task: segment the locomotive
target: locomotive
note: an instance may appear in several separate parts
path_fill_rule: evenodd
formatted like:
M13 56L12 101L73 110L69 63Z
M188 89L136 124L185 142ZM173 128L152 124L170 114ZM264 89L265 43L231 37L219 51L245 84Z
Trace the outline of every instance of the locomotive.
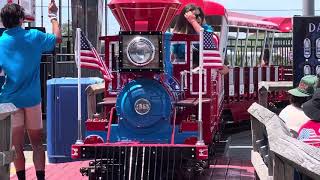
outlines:
M173 34L167 31L173 23L177 14L190 1L178 0L154 0L149 2L144 0L112 0L108 5L121 27L120 35L100 37L105 43L105 61L112 71L114 78L110 84L105 84L104 100L103 104L107 119L91 120L86 121L86 136L84 144L73 144L71 150L71 156L75 159L95 159L89 163L89 167L84 167L79 171L91 179L106 179L110 178L121 179L192 179L195 173L201 172L208 167L208 157L214 155L215 144L219 139L224 123L228 116L233 116L234 121L248 119L248 114L244 113L251 103L257 100L258 81L271 80L275 81L286 80L288 68L282 65L262 67L257 67L258 53L260 47L262 57L268 47L271 52L270 61L273 56L274 43L273 38L275 34L288 31L286 28L282 29L274 22L254 16L246 16L229 12L220 4L210 1L193 2L203 7L208 24L214 26L216 34L213 38L217 45L217 50L225 61L229 61L229 75L223 76L214 68L205 68L202 74L194 64L199 56L195 47L199 44L199 35ZM244 55L250 50L249 46L239 47L239 33L245 33L247 44L249 33L255 33L257 39L262 31L263 34L262 46L258 46L259 39L251 49L252 53L250 63ZM172 59L171 48L176 44L184 44L185 52L183 59ZM197 109L200 104L203 109L201 114L203 123L199 124L199 113ZM236 33L236 39L230 40L230 32ZM203 80L202 92L198 85L199 79ZM198 97L200 90L203 97L201 102ZM244 68L244 64L251 65Z
M196 143L198 131L187 131L182 129L177 117L180 114L188 114L181 104L185 95L180 83L172 76L166 73L166 50L166 44L170 43L171 34L165 32L181 5L179 1L172 1L160 0L149 3L142 1L133 1L111 1L109 6L122 28L118 36L109 36L100 38L106 41L106 53L110 47L114 49L116 43L117 49L111 54L107 54L106 59L110 58L111 67L118 72L115 76L122 81L118 92L107 91L108 95L115 93L114 96L109 96L110 110L108 124L101 129L108 133L102 136L90 134L86 140L94 138L102 144L78 144L72 145L72 158L96 158L89 165L89 167L80 169L83 175L88 175L90 179L101 179L110 177L124 179L140 179L149 178L153 179L174 178L186 173L200 171L208 166L208 146L203 143Z

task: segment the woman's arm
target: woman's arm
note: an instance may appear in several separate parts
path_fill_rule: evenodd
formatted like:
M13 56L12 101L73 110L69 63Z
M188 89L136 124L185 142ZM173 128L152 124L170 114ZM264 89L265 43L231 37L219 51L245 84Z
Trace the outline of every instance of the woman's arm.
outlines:
M190 12L185 13L185 15L184 15L188 22L193 26L194 30L198 33L200 33L201 26L197 21L195 15L194 16L193 12L189 11Z

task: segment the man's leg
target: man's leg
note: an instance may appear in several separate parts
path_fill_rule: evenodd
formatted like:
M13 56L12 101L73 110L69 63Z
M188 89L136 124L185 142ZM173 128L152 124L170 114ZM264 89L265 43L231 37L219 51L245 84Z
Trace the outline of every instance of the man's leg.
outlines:
M33 160L36 171L44 171L45 167L45 153L42 141L43 137L43 130L41 129L37 129L39 130L27 130L32 147L33 151Z
M23 151L24 145L24 130L25 132L24 125L24 111L23 109L19 109L19 110L12 114L12 144L15 150L15 154L14 163L17 174L19 180L25 180L25 159Z
M42 119L41 104L28 108L25 108L26 122L26 127L33 151L33 160L38 180L40 180L44 179L45 173L44 174L45 168L45 153L43 145L43 130Z

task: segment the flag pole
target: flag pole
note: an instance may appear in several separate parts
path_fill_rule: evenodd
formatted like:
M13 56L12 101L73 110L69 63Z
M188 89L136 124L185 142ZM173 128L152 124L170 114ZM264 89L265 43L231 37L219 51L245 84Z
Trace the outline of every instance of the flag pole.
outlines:
M202 118L202 93L203 89L202 84L203 86L202 82L203 76L202 77L203 71L203 33L204 29L202 27L200 30L199 46L200 44L199 53L199 91L198 108L198 140L196 144L199 145L204 145L203 136L203 130L202 123L203 125Z
M81 122L81 87L81 81L80 83L81 75L81 62L80 58L81 42L81 30L82 29L78 28L76 30L76 41L77 45L76 54L76 58L75 56L77 63L78 61L78 92L77 97L78 103L78 138L76 142L76 144L83 144L81 128L82 123Z

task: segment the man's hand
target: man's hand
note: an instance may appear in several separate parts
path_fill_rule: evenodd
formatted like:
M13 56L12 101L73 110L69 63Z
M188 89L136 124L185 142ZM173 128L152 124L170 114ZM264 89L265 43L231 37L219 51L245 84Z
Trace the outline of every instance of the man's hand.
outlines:
M49 12L48 17L49 17L52 24L52 31L54 35L55 33L56 38L56 42L59 43L63 42L62 41L62 37L61 32L58 21L57 20L57 15L58 9L56 5L54 0L51 0L50 4L49 2L48 10L48 14Z
M48 10L49 14L53 14L57 15L58 9L56 5L54 0L51 0L50 4L49 2Z

